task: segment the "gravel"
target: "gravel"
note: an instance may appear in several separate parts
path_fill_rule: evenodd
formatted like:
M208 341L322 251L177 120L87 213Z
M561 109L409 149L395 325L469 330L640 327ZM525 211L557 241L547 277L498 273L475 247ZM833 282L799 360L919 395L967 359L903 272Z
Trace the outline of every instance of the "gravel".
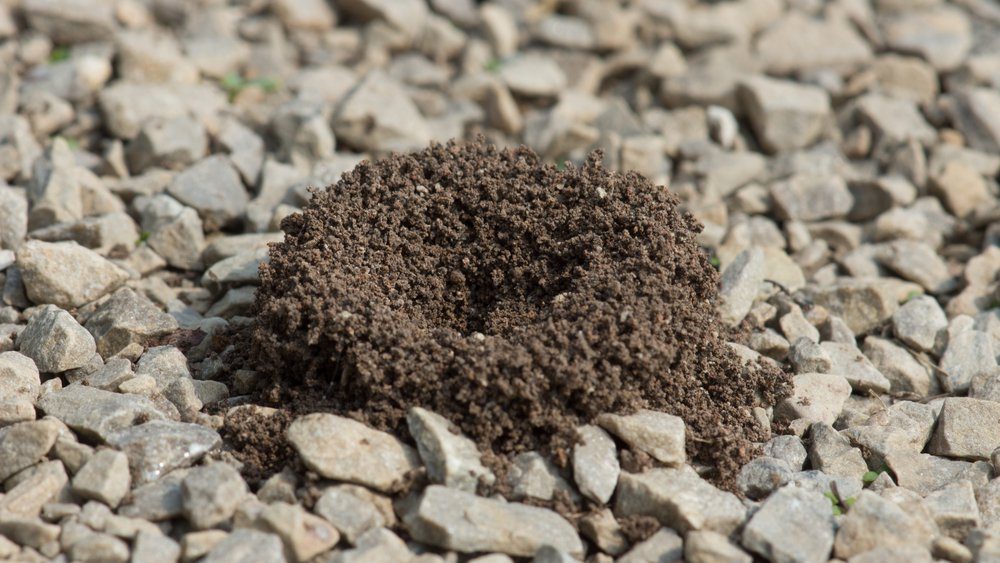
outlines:
M995 9L985 2L661 2L404 0L299 0L194 4L171 1L25 0L0 7L0 137L0 559L32 561L513 561L752 561L966 561L996 558L1000 492L995 481L1000 410L997 219L1000 130ZM258 401L253 373L225 374L234 357L224 330L245 326L254 309L258 265L267 261L267 244L282 240L280 221L309 202L308 188L329 185L362 160L481 134L496 145L528 144L548 161L580 163L596 148L609 168L638 171L669 188L704 227L697 240L722 273L718 312L729 325L749 330L740 353L753 361L777 362L793 375L794 394L756 416L772 432L726 490L686 456L700 437L669 412L605 413L577 429L579 440L562 460L536 450L497 464L437 413L416 407L395 436L336 415L297 413L277 427L254 427L254 438L288 440L278 451L253 451L274 464L275 477L252 475L245 449L234 447L229 408Z

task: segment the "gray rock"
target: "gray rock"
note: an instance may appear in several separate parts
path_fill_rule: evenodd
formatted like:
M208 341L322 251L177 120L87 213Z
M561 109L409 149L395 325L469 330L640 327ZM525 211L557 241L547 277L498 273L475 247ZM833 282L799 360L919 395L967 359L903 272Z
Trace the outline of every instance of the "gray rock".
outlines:
M955 287L955 281L950 274L946 263L933 248L923 242L906 240L897 240L876 247L876 257L879 262L902 278L919 284L927 291L933 293L944 293Z
M244 214L249 198L237 172L227 157L216 155L201 160L175 177L166 191L181 203L195 209L202 219L205 229L209 231L217 230L232 224Z
M110 563L126 563L129 559L129 546L124 541L108 534L100 533L92 533L71 544L69 554L73 561L104 561Z
M779 181L771 185L771 196L779 217L788 220L813 221L824 219L844 217L851 209L854 201L845 181L839 176L831 176L812 174L797 174L787 179Z
M97 98L104 120L104 124L110 132L118 138L127 139L135 138L139 133L143 124L148 120L154 118L167 119L187 115L187 109L184 102L178 94L168 87L159 85L125 82L119 81L102 90Z
M767 456L755 458L742 467L736 481L737 487L742 494L751 499L761 499L766 497L774 491L789 482L793 471L789 463L783 460ZM802 469L800 464L797 469Z
M828 424L817 422L810 425L810 431L812 442L810 449L810 461L813 468L822 471L831 476L848 478L860 481L863 475L868 471L868 467L860 449L852 446L850 441Z
M0 189L0 247L7 249L17 249L26 236L28 225L28 202L23 191L11 188Z
M673 529L662 528L646 540L636 544L618 560L618 563L651 563L665 561L680 561L684 555L683 540Z
M837 419L847 399L851 394L851 385L843 376L834 374L807 373L794 376L792 380L793 387L791 396L781 401L775 408L775 416L787 420L803 419L808 422L823 422L827 424L833 424Z
M480 497L464 492L440 486L433 485L426 488L422 496L402 517L406 527L414 539L432 545L465 553L490 551L523 557L532 556L542 545L550 545L578 557L584 555L584 546L571 525L555 512L545 509Z
M779 435L772 437L763 447L761 455L782 460L788 463L789 467L797 471L802 469L807 459L808 455L800 437L792 435Z
M201 559L201 563L227 563L252 561L262 563L282 563L286 561L281 540L276 535L246 528L236 530L212 548L208 555Z
M183 469L171 473L153 482L135 488L118 511L120 515L133 518L139 518L155 522L169 520L180 516L183 511L183 502L181 492L181 483L189 470Z
M685 539L684 546L684 559L689 563L751 563L753 560L752 556L730 542L726 536L710 531L696 531L688 534Z
M552 500L558 491L573 496L577 494L552 462L537 452L532 451L520 454L515 457L507 478L513 500L519 500L529 498L544 500Z
M924 404L907 401L903 401L894 404L886 410L877 411L865 424L849 428L843 433L866 453L870 467L881 467L887 455L897 452L920 453L930 439L936 418L934 408Z
M181 548L173 539L160 533L145 531L141 531L136 535L133 545L131 556L132 563L155 563L159 561L176 561L180 559L181 553Z
M16 473L35 464L43 458L53 446L59 432L59 426L51 420L23 422L0 428L0 481L4 481Z
M309 513L300 505L283 502L274 502L263 509L256 520L258 526L279 536L285 547L286 558L291 561L303 562L312 560L317 556L329 550L337 544L341 535L331 524L319 517Z
M504 61L500 69L500 77L515 96L533 97L552 97L560 93L566 87L566 76L554 59L538 55L519 55Z
M927 60L938 71L950 71L961 65L972 46L972 31L970 22L965 12L957 7L947 6L941 6L928 10L909 10L901 12L888 20L883 28L887 45L895 51L916 54Z
M567 553L549 545L544 545L536 551L531 563L575 563L579 560Z
M197 120L187 116L180 116L169 118L152 118L143 123L139 134L129 145L127 154L129 158L130 169L135 172L141 172L151 167L158 167L173 170L182 170L205 156L208 144L206 133L201 123Z
M366 533L358 540L356 548L337 552L330 558L331 563L363 563L367 562L384 563L413 560L414 555L403 541L390 530L383 528L376 528Z
M143 346L152 339L172 333L179 328L176 320L171 316L163 312L147 298L129 288L121 288L112 294L108 300L101 304L87 320L85 325L96 341L97 351L103 357L108 358L134 345Z
M377 20L383 21L408 37L415 37L428 19L428 8L426 2L422 0L343 0L337 4L340 9L364 21Z
M238 119L226 119L222 123L216 139L222 150L227 153L232 164L239 172L243 180L244 184L252 186L257 183L264 161L264 142L254 131L244 125Z
M720 284L718 307L722 320L731 326L736 326L746 317L759 291L764 279L764 255L762 250L756 247L752 247L741 252L723 272Z
M150 348L140 357L135 370L138 376L149 375L156 381L158 389L165 390L178 379L190 379L191 375L188 367L188 363L184 353L174 346L167 345Z
M140 235L135 223L127 213L121 212L114 212L86 218L66 223L59 223L35 230L30 233L31 238L51 242L71 240L104 256L108 255L113 251L120 253L133 250Z
M935 130L923 117L915 103L907 100L890 98L880 94L868 94L857 100L857 110L863 121L874 130L880 143L890 147L913 140L925 146L933 144L937 135Z
M19 247L17 254L17 264L22 274L27 295L32 302L40 304L53 304L62 308L77 307L103 296L120 286L129 278L125 271L96 253L74 242L49 243L38 241L28 241Z
M97 389L74 383L62 389L44 394L40 399L37 406L48 415L54 416L78 433L89 438L105 440L116 431L129 427L141 420L155 420L168 418L170 413L166 412L145 397L134 395L125 395Z
M984 485L991 479L992 469L989 463L984 461L972 462L948 459L923 453L893 452L884 457L886 465L894 474L898 485L924 496L950 483L963 479L972 481L979 485Z
M890 382L890 391L894 393L913 393L921 397L935 394L940 391L937 379L928 368L915 359L913 355L904 348L887 339L871 336L867 336L864 341L862 351L878 371L884 375Z
M857 335L866 334L890 318L897 311L899 302L898 287L883 279L870 279L846 278L838 280L835 284L814 288L809 286L804 293L817 305L821 305L843 321L851 331Z
M205 244L202 220L195 209L185 206L166 194L159 194L148 201L141 211L143 231L149 234L146 243L170 265L180 269L201 269L201 254Z
M755 51L769 74L782 75L819 70L826 68L840 71L854 69L872 58L872 48L854 29L849 20L842 18L817 19L797 11L790 11L785 16L762 32L755 42ZM838 49L830 49L829 45L837 45Z
M400 485L408 473L420 466L419 457L416 451L389 434L371 429L356 421L342 417L326 414L312 414L297 419L289 427L287 433L288 439L308 468L327 478L361 484L382 491L389 491Z
M971 530L981 525L981 517L972 483L966 480L961 480L947 485L927 495L924 501L941 533L959 541L964 541Z
M195 529L208 529L227 522L234 514L238 506L249 493L247 486L239 472L227 463L218 462L192 469L184 478L181 484L181 490L183 513L185 517Z
M911 546L887 547L883 546L863 552L854 556L849 559L850 563L931 563L933 560L930 553L927 549L921 547Z
M113 6L94 0L28 0L22 6L23 12L32 29L61 44L71 44L110 40L116 27Z
M770 496L763 505L751 518L742 532L742 545L747 549L773 562L819 562L828 560L834 541L834 520L830 501L821 494L791 486L786 486Z
M831 359L831 373L841 375L846 378L853 390L863 393L870 391L877 393L887 393L890 387L890 382L855 346L836 342L824 342L820 345Z
M606 413L598 416L597 423L605 429L617 436L634 449L645 452L660 462L672 466L682 465L686 461L685 446L685 425L683 420L679 417L665 413L643 409L632 415L623 416Z
M366 532L377 528L390 527L395 523L395 518L390 500L356 485L339 485L326 489L315 504L314 511L334 525L348 543L356 545Z
M432 482L475 493L480 483L490 487L495 481L494 473L481 463L481 455L474 442L455 429L447 419L435 413L419 407L413 407L407 415L407 424L427 469L428 475Z
M693 530L710 530L728 534L735 530L744 520L746 510L737 497L731 493L719 490L698 476L696 472L687 465L677 469L653 469L637 474L622 472L616 497L615 513L622 517L639 515L655 517L664 525L684 533Z
M268 248L264 247L242 252L214 263L205 273L202 278L202 285L214 294L219 294L234 287L249 285L258 285L259 265L269 262Z
M841 521L834 545L834 553L838 558L847 559L878 547L899 548L914 546L929 548L931 537L927 536L903 507L870 491L862 491Z
M34 314L18 337L18 344L22 353L33 360L39 371L47 373L59 373L82 367L88 363L96 351L96 345L90 333L83 327L67 312L53 305L46 305Z
M789 350L788 360L795 369L796 373L831 373L833 366L832 359L825 349L822 348L818 342L814 342L808 338L801 337L793 342Z
M126 455L118 451L105 449L97 452L90 459L75 475L72 482L73 494L81 498L99 501L115 509L131 488L131 478L129 472L129 461Z
M1000 444L1000 403L964 397L951 397L944 399L935 433L928 447L928 452L937 455L969 459L989 459L991 454Z
M369 72L345 98L337 110L331 123L338 139L342 139L350 145L364 151L406 151L421 148L430 140L430 132L427 123L401 85L383 72L378 70Z
M582 534L593 542L595 546L603 552L612 555L619 555L628 548L629 542L610 508L603 508L583 516L579 521L579 527Z
M216 431L202 425L163 420L153 420L140 425L122 429L107 436L108 444L124 452L127 456L134 481L138 486L153 481L178 468L186 467L195 463L207 453L221 446L222 440Z
M223 236L215 238L205 246L203 253L203 260L206 266L210 266L220 261L252 250L267 249L269 244L284 241L284 232L272 232L270 233L247 233L236 235Z
M8 351L0 354L0 402L17 399L25 399L32 403L37 399L41 388L40 373L34 362L28 357L18 352Z
M949 115L968 143L973 148L995 155L1000 149L1000 94L990 88L971 88L964 91L956 93L953 104L949 108Z
M329 31L336 24L336 15L330 5L322 0L278 0L272 8L284 26L291 31L299 30L318 31Z
M993 346L992 337L987 333L975 330L967 330L951 337L940 362L940 367L943 372L942 382L945 390L959 392L968 390L974 380L981 377L989 377L996 372L998 364L995 357Z
M591 425L586 425L577 429L579 441L573 447L573 473L576 484L582 494L600 504L607 504L615 490L620 473L617 448L611 437L601 428Z
M740 98L758 139L763 148L772 153L794 150L808 146L820 136L830 114L830 104L828 94L818 87L773 79L756 75L741 82L739 92Z
M944 165L942 169L931 176L930 189L931 193L939 198L951 213L960 218L968 217L984 206L993 206L995 200L981 174L970 166L958 161L953 161Z

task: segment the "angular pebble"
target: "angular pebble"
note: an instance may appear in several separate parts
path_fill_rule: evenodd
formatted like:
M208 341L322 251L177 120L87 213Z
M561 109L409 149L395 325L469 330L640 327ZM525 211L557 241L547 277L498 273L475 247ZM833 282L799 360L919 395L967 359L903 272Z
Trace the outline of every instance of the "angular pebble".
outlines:
M227 522L234 514L238 506L249 493L248 487L238 471L226 463L218 462L192 469L184 478L181 484L181 493L184 516L195 529L208 529Z
M72 482L73 493L81 498L99 501L115 509L131 488L131 478L129 472L129 462L127 456L123 453L118 451L105 449L97 452L90 459L75 475Z
M989 459L991 454L1000 444L1000 403L964 397L951 397L944 399L935 433L928 447L928 453L942 456L969 459Z
M735 326L742 322L750 310L764 280L764 253L760 248L752 247L740 253L724 271L721 278L718 305L719 312L724 322L731 326Z
M619 481L615 507L615 513L620 516L653 516L666 526L684 533L693 530L710 530L728 534L741 525L745 517L746 510L736 495L718 489L700 477L688 465L677 469L653 469L640 473L622 473Z
M792 486L786 486L770 496L748 522L742 533L742 543L745 548L773 562L822 562L828 559L834 543L834 531L835 525L830 501L820 493L809 491Z
M584 547L574 528L558 514L546 509L479 497L466 492L435 485L426 488L422 496L402 518L413 539L436 546L465 553L491 551L522 557L531 557L542 545L550 545L578 557L584 555Z
M452 430L453 426L447 419L438 414L419 407L414 407L408 413L407 422L411 435L417 444L418 450L427 468L428 475L432 482L474 493L481 482L488 486L495 482L495 475L481 463L481 455L474 442L460 433Z
M123 284L129 277L127 272L98 254L72 241L51 243L31 240L21 245L17 251L17 264L21 271L27 296L33 302L39 304L52 304L62 308L78 307L105 295Z
M390 491L401 484L408 473L421 465L416 451L389 434L374 430L354 420L329 414L311 414L297 419L289 427L287 433L288 439L308 468L327 478L361 484L383 492Z
M798 374L792 378L793 387L791 396L781 401L775 408L775 416L788 420L803 419L809 422L823 422L827 424L832 424L836 421L852 391L850 383L842 375L814 373Z
M0 429L0 483L20 471L33 465L39 461L49 452L56 440L60 427L52 421L43 420L18 423Z
M84 386L79 384L74 384L59 390L44 394L38 402L38 407L47 414L57 418L75 431L89 438L106 440L116 431L133 426L137 421L169 418L169 414L158 407L148 398L135 395L125 395Z
M137 485L153 481L175 469L186 467L195 463L207 453L221 446L222 440L217 431L201 425L165 420L154 420L138 425L122 429L107 436L107 443L127 454L132 475Z
M574 445L572 462L574 478L578 488L583 495L600 504L606 504L610 499L616 487L620 473L617 448L611 437L599 427L590 425L579 427L577 431L579 441Z
M21 352L33 360L39 371L46 373L59 373L82 367L88 363L96 351L96 344L92 335L67 312L53 305L47 305L33 315L17 339Z
M214 547L199 563L229 563L240 562L271 563L285 563L282 541L276 535L250 529L243 528L236 530Z
M662 463L672 466L682 465L686 461L685 442L685 425L683 420L679 417L665 413L647 410L639 410L636 414L622 416L606 413L598 416L597 423L605 429L617 436L630 446L646 453Z
M108 300L101 304L87 320L85 326L95 338L98 352L106 359L133 345L145 346L151 339L168 334L178 329L178 323L172 316L162 311L146 297L129 288L120 288L112 294Z

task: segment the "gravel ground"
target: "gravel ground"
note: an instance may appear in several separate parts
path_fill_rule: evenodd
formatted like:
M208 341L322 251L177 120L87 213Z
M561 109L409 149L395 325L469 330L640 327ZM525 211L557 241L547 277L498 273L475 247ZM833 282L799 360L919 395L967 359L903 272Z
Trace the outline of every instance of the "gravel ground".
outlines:
M0 0L0 484L0 560L115 561L542 562L876 561L1000 560L1000 390L1000 209L1000 5L990 0L743 0L699 3L680 0L333 0ZM296 463L262 482L245 476L222 433L227 418L272 412L247 401L256 384L252 371L217 382L225 329L246 325L267 243L282 239L278 223L309 201L309 186L326 186L363 159L480 134L497 145L527 144L550 162L577 161L599 147L608 168L638 171L673 190L705 227L699 240L721 272L720 316L752 332L737 348L745 358L778 363L794 374L794 395L757 416L763 428L782 428L740 472L736 492L717 489L685 460L683 423L666 413L607 414L585 427L565 472L534 451L515 458L507 499L476 496L476 483L493 478L473 444L437 413L414 408L406 418L416 446L347 418L315 413L286 424ZM580 498L586 510L571 514L538 505L563 497Z

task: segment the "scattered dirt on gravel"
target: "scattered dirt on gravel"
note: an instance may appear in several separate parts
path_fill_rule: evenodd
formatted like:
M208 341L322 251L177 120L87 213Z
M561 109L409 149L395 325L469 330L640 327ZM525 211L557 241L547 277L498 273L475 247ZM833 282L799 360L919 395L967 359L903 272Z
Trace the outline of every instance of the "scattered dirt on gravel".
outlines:
M752 453L751 441L763 439L751 407L771 405L788 391L788 376L770 367L743 364L724 342L732 336L718 319L713 306L719 277L694 239L701 227L689 214L679 211L676 196L638 175L614 173L603 168L597 153L583 166L561 169L543 162L528 148L502 150L480 144L436 145L416 154L363 163L332 186L318 192L303 212L284 219L285 242L271 245L271 264L262 266L255 327L245 333L242 353L272 384L263 395L293 411L325 410L345 414L406 437L405 413L416 404L447 416L486 451L502 455L538 448L564 465L576 427L603 412L628 413L645 407L678 414L688 422L688 453L718 469L713 479L725 485Z

